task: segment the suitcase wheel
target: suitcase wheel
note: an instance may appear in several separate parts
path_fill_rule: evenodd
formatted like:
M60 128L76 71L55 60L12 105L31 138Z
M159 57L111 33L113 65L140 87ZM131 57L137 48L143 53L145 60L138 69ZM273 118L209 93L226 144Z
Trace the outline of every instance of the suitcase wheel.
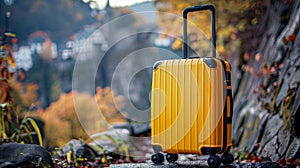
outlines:
M168 153L166 156L166 160L169 162L174 162L178 160L178 154L174 154Z
M151 158L152 162L155 164L160 164L164 162L164 155L161 153L155 153L157 154L153 154Z
M221 158L220 157L215 155L211 155L208 159L207 161L210 168L218 168L220 166L221 162Z
M232 154L230 153L224 153L221 158L221 160L224 165L231 164L234 160L234 158Z

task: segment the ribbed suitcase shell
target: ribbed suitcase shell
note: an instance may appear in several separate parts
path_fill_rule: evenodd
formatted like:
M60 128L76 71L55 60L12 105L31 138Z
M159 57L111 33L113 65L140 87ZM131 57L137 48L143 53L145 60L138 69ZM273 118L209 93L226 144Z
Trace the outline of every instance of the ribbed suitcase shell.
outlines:
M230 71L230 63L214 58L204 58L182 59L160 61L154 65L152 87L151 103L152 135L152 144L156 153L158 152L192 154L198 154L221 153L231 148L231 123L232 103Z

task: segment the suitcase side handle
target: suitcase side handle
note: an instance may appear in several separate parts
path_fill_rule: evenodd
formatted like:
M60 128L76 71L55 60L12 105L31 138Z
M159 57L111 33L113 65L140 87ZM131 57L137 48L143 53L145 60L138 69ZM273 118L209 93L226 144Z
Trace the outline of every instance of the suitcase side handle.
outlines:
M213 5L205 5L201 6L195 6L187 8L184 9L183 14L183 41L184 45L183 54L184 58L188 58L188 54L187 37L187 14L190 12L200 11L205 10L209 10L211 11L211 15L212 37L212 57L216 58L216 42L215 25L215 9Z

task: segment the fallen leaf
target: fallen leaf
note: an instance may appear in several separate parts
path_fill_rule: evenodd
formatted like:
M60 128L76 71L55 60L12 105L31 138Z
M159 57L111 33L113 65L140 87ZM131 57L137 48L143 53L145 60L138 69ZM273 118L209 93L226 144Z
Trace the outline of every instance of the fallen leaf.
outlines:
M278 162L278 164L282 165L286 165L286 160L284 159L280 159Z
M290 42L294 43L296 38L296 34L295 33L291 35L286 38L286 41L290 41Z

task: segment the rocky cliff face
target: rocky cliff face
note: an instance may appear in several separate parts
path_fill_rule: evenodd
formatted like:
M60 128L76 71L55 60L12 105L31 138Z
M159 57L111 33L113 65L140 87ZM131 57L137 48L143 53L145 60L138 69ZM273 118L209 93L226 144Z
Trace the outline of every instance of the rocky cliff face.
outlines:
M248 152L257 154L262 157L268 157L273 161L277 161L281 159L296 159L300 157L300 89L299 85L300 79L300 33L298 33L300 28L300 1L284 1L286 0L274 1L270 0L264 7L265 14L263 14L258 23L251 31L255 33L250 36L245 35L243 46L244 50L242 54L243 58L241 66L241 77L236 87L234 107L234 144L241 149L248 148Z

